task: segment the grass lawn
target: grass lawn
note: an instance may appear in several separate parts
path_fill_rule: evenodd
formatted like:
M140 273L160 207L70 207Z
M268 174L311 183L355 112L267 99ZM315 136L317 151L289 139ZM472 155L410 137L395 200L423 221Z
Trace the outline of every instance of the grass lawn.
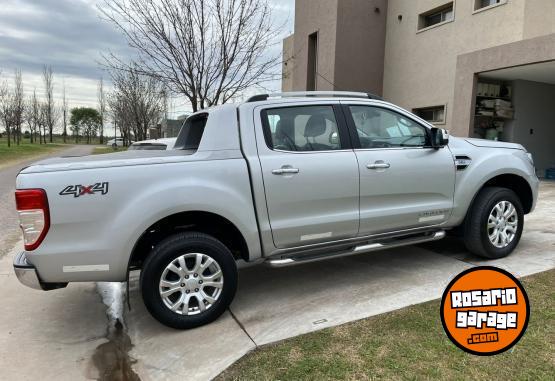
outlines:
M0 138L0 166L19 160L23 160L50 153L62 149L67 146L56 143L40 144L30 143L28 139L24 139L21 141L19 146L13 143L11 147L7 147L7 142L5 138Z
M314 380L331 379L344 380L391 379L535 379L553 380L555 373L555 269L522 279L531 303L531 315L527 331L518 344L505 353L489 357L476 356L465 353L450 342L443 330L439 315L440 300L417 305L359 321L286 340L279 343L263 347L247 355L219 376L217 380L296 380L303 379Z

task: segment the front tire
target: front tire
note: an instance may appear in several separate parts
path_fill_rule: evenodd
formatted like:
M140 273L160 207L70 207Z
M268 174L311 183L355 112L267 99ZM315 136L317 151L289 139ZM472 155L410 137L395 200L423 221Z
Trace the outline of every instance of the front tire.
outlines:
M468 250L477 255L490 259L502 258L508 256L516 247L520 240L524 224L524 215L521 201L513 191L505 188L495 187L486 187L479 192L468 213L464 226L464 241Z
M235 294L237 286L237 270L235 261L229 249L215 238L203 233L187 232L170 236L159 243L152 251L144 263L140 278L141 291L145 305L153 317L166 326L178 329L189 329L210 323L219 317L231 303Z

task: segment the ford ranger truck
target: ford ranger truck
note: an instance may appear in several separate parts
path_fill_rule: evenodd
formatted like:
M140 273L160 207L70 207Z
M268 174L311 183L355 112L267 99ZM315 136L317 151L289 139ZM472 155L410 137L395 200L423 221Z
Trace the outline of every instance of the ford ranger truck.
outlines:
M534 210L539 185L531 155L519 144L448 136L447 132L394 105L368 94L311 92L258 95L241 104L228 104L197 112L186 120L172 151L130 151L93 156L47 159L23 169L16 178L16 202L26 249L14 259L14 269L21 283L44 291L64 287L70 282L126 281L131 270L141 270L140 287L148 311L163 324L184 330L211 322L227 309L236 292L238 260L280 267L442 239L448 232L460 232L469 251L486 258L499 258L509 255L517 246L523 230L524 215Z

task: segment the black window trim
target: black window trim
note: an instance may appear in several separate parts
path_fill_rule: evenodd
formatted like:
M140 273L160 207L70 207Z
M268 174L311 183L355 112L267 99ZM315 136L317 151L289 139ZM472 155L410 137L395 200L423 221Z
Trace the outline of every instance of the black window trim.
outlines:
M347 126L347 122L341 104L337 103L332 103L324 102L322 103L298 104L290 104L282 106L277 105L261 109L259 115L260 115L264 138L267 148L274 152L298 154L324 153L337 152L341 152L353 150L353 144L351 136L349 136L349 130ZM325 106L332 107L336 121L340 139L340 149L332 150L299 151L291 151L276 149L273 146L271 131L268 121L267 111L277 109L297 108L302 107L313 107L315 106Z
M424 149L433 148L431 144L431 129L414 118L411 117L394 109L382 105L363 103L342 103L341 107L342 107L344 116L346 120L352 144L354 150L387 150L410 149ZM426 135L426 144L422 146L406 146L370 148L365 148L361 147L360 141L355 122L350 109L351 106L357 106L372 107L386 110L405 117L414 123L424 128Z
M191 115L186 118L181 125L173 149L176 150L192 150L197 151L201 144L204 137L204 133L209 116L210 113L206 111L201 111ZM206 119L205 125L204 125L202 134L198 146L194 148L192 147L188 147L184 146L184 143L179 140L182 133L183 128L188 121L193 121L196 119Z

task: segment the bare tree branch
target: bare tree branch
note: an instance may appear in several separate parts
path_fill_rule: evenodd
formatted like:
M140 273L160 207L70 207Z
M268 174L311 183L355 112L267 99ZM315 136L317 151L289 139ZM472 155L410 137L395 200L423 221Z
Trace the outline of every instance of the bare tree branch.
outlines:
M137 51L138 59L132 63L124 62L112 53L104 56L106 67L126 71L134 70L139 74L153 77L165 83L170 91L184 95L191 103L193 111L228 101L248 89L279 78L280 55L270 56L267 49L276 43L275 38L279 29L271 21L271 11L267 0L105 0L99 9L105 18L111 22L123 33L130 47Z
M55 105L53 94L53 75L51 66L43 65L43 80L45 88L45 93L44 116L44 121L49 133L49 140L51 144L53 141L53 131L57 121L59 118L59 113Z
M66 95L66 91L65 82L63 86L62 104L61 111L62 115L63 133L62 131L63 138L63 142L66 143L67 137L67 131L68 111L68 105Z
M108 95L108 104L114 120L120 130L121 135L127 143L133 139L138 140L142 140L146 139L150 128L155 128L164 114L166 106L166 99L165 90L162 84L156 79L152 77L140 74L139 70L131 69L128 71L112 71L111 73L113 86L114 90Z
M104 125L106 110L106 99L104 89L103 78L100 78L98 85L98 110L100 117L101 122L99 128L99 140L101 144L104 142Z

